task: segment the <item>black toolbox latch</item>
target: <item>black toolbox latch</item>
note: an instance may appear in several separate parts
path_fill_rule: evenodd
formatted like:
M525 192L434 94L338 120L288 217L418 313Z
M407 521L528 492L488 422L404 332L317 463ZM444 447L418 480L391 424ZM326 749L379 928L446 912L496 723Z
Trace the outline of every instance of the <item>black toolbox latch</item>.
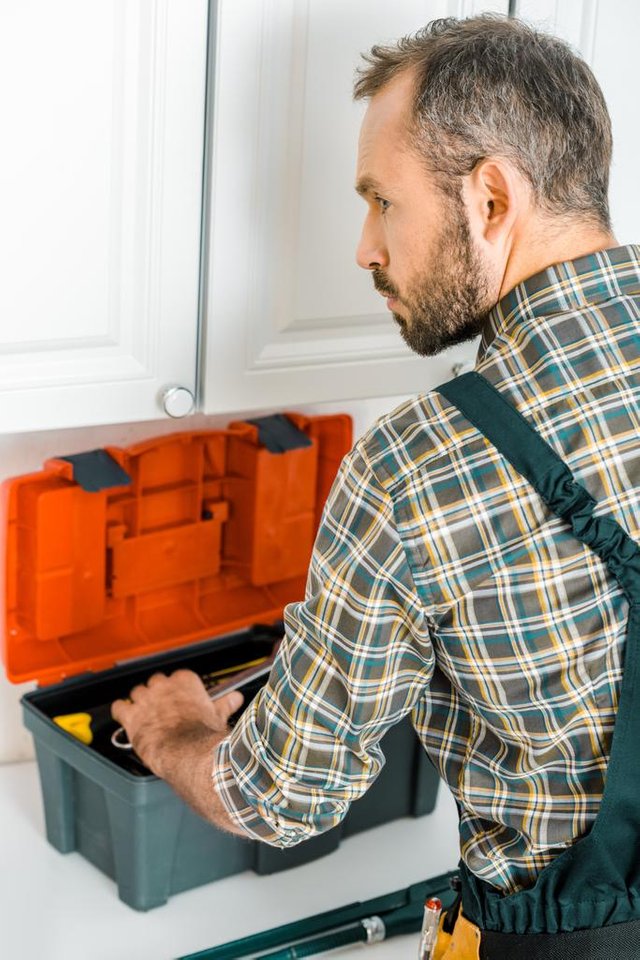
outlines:
M304 447L312 446L312 442L308 436L283 414L278 414L261 418L251 419L246 421L258 428L259 443L272 453L282 453Z
M85 492L97 492L115 487L126 486L131 483L131 478L105 449L98 449L73 455L56 457L56 459L72 463L74 480Z

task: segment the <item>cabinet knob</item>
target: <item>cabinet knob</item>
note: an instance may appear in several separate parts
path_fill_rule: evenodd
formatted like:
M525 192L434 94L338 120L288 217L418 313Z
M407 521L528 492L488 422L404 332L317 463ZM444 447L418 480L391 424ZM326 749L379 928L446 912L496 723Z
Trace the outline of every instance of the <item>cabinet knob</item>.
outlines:
M174 386L166 389L162 395L162 403L165 413L172 418L181 418L190 414L194 408L194 397L190 390L184 387L178 386Z

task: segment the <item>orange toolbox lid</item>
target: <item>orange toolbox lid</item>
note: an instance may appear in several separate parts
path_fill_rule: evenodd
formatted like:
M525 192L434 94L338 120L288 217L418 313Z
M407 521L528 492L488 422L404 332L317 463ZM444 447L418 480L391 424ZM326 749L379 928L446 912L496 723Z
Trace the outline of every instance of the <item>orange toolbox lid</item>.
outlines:
M47 461L42 471L13 478L3 483L5 590L3 658L10 681L34 680L46 685L83 672L106 669L118 663L281 618L285 604L303 599L309 561L322 509L340 462L352 444L352 423L348 414L310 417L289 413L255 420L233 422L224 430L176 433L123 448L113 447Z

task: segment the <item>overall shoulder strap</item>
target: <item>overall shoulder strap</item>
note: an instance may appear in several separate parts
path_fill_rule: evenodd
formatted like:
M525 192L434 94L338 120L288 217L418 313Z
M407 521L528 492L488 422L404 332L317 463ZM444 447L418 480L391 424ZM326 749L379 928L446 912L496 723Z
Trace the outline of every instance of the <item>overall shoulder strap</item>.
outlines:
M593 517L596 502L583 485L577 481L569 467L533 426L503 395L499 390L477 371L470 371L438 387L437 391L458 408L461 412L533 486L551 510L571 524L575 536L594 550L607 565L631 602L640 603L640 549L616 520L608 516Z
M624 668L604 790L598 815L589 833L564 851L538 875L535 886L503 898L462 864L463 906L466 916L484 929L507 934L545 934L594 928L640 919L640 903L636 892L640 887L640 860L637 853L640 836L640 751L640 548L611 515L594 515L595 500L577 480L563 460L527 420L488 380L475 370L443 385L437 390L458 409L534 487L553 512L570 523L575 537L589 546L603 560L630 602L623 657ZM515 944L504 956L535 955L528 946L524 952ZM578 957L581 953L560 951L552 956ZM607 951L592 953L596 957L613 955Z

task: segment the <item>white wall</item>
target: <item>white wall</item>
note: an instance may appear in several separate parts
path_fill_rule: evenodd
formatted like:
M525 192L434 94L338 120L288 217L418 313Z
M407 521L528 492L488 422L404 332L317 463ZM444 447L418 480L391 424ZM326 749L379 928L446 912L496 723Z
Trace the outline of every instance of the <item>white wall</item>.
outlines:
M197 415L186 420L171 421L167 420L31 433L0 436L0 481L6 478L40 469L45 460L56 455L68 455L109 445L126 446L149 437L171 433L177 430L213 429L225 426L231 419L240 419L251 414L244 412L237 416L211 417ZM33 754L31 735L23 728L19 700L24 693L34 688L34 684L11 685L2 672L0 676L0 763L32 758ZM320 404L295 407L302 412L318 414L325 413L348 412L354 419L354 440L380 415L394 408L404 397L387 397L344 404ZM259 413L264 414L278 411L265 410Z

